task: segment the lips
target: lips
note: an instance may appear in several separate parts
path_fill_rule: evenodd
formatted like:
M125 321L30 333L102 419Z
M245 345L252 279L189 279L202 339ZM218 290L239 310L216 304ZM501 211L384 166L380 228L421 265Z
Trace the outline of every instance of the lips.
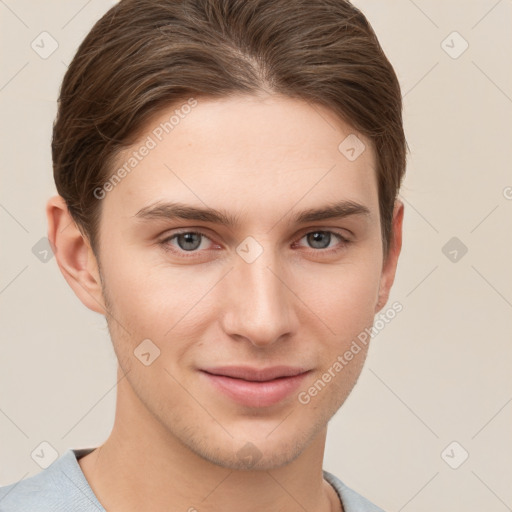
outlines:
M201 372L216 389L235 402L246 407L267 407L277 404L293 393L299 386L310 370L300 367L278 366L259 369L245 366L229 366L229 367L202 368Z
M308 371L303 368L284 366L278 366L261 369L259 369L243 366L238 367L230 366L228 367L221 367L206 369L202 370L213 375L229 377L249 381L263 382L285 377L292 377Z

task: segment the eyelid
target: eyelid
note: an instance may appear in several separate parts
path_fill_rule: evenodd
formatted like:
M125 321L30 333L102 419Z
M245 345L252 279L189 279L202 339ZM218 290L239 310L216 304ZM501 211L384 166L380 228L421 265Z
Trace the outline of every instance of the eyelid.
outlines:
M317 232L326 232L334 234L339 236L347 240L354 236L354 233L347 229L338 228L331 226L320 227L316 226L311 226L299 231L298 238L301 238L306 235L310 233Z

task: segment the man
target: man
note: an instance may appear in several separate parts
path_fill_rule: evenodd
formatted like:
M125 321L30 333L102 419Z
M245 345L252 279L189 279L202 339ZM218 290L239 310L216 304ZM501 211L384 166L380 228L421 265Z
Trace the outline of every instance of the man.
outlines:
M62 274L85 306L105 316L119 364L115 423L109 438L96 449L69 450L41 474L0 489L0 510L155 511L374 511L381 510L322 468L328 421L345 401L360 375L368 348L367 331L388 300L401 247L403 205L396 199L405 168L406 144L402 126L400 89L395 75L364 15L344 0L122 0L96 24L81 45L63 80L52 146L57 195L47 202L49 236Z

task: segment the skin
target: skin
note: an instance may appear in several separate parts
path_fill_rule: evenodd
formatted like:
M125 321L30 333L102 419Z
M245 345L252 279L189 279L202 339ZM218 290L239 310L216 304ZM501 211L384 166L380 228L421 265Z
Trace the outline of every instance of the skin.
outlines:
M401 248L403 204L396 202L393 220L394 235L387 258L383 258L373 143L323 107L277 95L198 98L198 104L101 202L100 242L97 256L71 218L64 202L58 195L48 201L49 238L55 248L58 265L70 286L86 307L106 316L119 363L116 416L112 431L106 442L78 462L100 502L109 511L163 510L315 511L342 510L338 498L321 473L328 422L350 393L362 369L367 349L363 348L333 381L307 404L298 403L297 393L311 387L374 319L387 302ZM298 390L277 404L267 407L244 407L218 392L198 369L229 364L262 368L277 365L299 366L310 370ZM215 208L240 218L232 227L203 221L174 219L140 219L135 214L158 201L176 201L193 206ZM344 199L365 206L369 213L297 224L291 220L295 213ZM367 149L352 163L337 149L341 141L355 132ZM168 120L175 106L159 113L135 144L118 157L121 166L163 120ZM146 367L133 353L143 339L150 339L160 350L160 356ZM263 249L262 255L249 264L235 250L250 235ZM187 246L182 237L162 241L187 228L204 233ZM329 230L347 238L349 243L342 243L334 234L317 242L308 233ZM237 454L247 443L256 463L250 467Z

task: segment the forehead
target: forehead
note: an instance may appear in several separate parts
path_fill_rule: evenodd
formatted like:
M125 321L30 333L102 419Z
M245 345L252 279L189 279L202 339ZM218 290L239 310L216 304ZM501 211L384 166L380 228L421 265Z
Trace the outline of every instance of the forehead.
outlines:
M124 217L132 217L141 209L157 201L179 201L187 204L232 210L235 215L257 213L261 220L275 221L280 206L284 211L296 204L305 208L317 206L321 203L349 200L365 204L371 210L378 207L374 149L371 141L353 129L325 107L288 97L269 95L265 96L235 96L219 99L200 98L183 102L161 111L148 123L135 143L119 155L111 172L115 173L120 169L127 171L106 196L103 206L104 213Z

